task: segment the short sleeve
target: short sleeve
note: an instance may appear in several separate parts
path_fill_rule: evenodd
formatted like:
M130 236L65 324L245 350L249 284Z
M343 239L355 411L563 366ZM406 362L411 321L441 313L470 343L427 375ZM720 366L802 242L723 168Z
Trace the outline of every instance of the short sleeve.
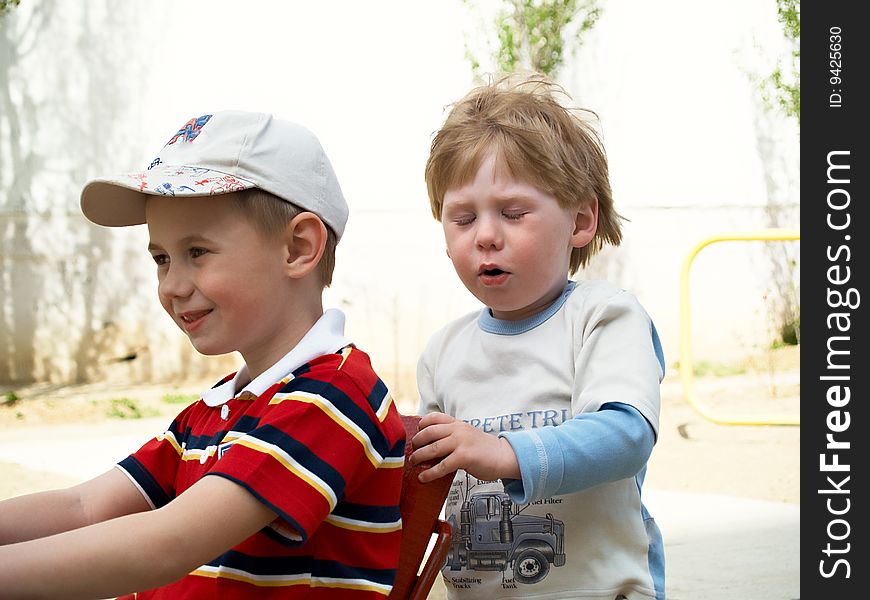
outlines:
M404 454L404 437L384 429L384 403L390 403L389 412L395 412L385 387L376 385L370 389L361 389L359 383L341 371L333 371L323 379L315 369L283 385L270 400L269 410L263 413L257 427L235 440L208 474L222 476L243 486L287 523L300 538L290 535L289 539L303 544L350 491L362 484L376 489L377 478L384 476L384 494L394 491L393 476L385 472L401 466ZM396 419L389 419L390 423L401 423Z
M172 500L176 495L176 483L182 455L182 437L186 421L195 404L189 406L176 417L167 429L142 445L139 449L116 465L126 475L141 492L152 508L160 508Z
M651 320L634 295L623 290L609 297L594 308L575 340L575 374L572 395L573 414L599 411L604 404L613 402L626 404L637 409L658 432L660 405L660 384L663 372L654 339Z

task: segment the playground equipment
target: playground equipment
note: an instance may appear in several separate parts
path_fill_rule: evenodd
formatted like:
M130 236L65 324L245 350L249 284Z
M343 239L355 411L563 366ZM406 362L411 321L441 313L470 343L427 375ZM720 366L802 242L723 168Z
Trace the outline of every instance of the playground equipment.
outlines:
M696 244L687 255L684 261L680 279L680 319L681 323L680 342L680 373L685 397L691 406L704 417L718 424L729 425L800 425L799 416L764 415L759 416L719 413L705 406L698 400L694 384L694 368L692 354L692 337L689 286L689 274L693 261L701 250L713 243L729 241L764 241L771 242L800 240L800 230L771 228L756 231L721 234L709 237Z

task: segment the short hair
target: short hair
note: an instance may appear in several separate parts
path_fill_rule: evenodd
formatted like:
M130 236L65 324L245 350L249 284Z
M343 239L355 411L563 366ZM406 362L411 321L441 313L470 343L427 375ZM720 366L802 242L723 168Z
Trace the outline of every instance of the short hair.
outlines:
M554 196L562 208L578 208L598 198L598 228L592 240L586 247L571 250L570 274L582 266L607 243L618 246L622 238L621 217L614 209L604 146L596 130L577 113L586 112L597 118L594 112L564 106L556 99L560 94L570 99L565 90L542 74L534 73L523 75L503 75L473 89L452 107L442 127L434 136L425 170L425 177L432 213L436 220L441 220L445 191L471 181L487 154L494 149L497 161L515 177L521 178Z
M268 236L278 236L283 232L288 222L303 212L308 212L294 204L266 191L259 188L249 188L232 194L235 203L251 221L260 232ZM335 255L337 243L337 237L332 228L324 223L327 233L327 238L323 254L318 265L318 271L322 288L326 288L331 284L335 265Z

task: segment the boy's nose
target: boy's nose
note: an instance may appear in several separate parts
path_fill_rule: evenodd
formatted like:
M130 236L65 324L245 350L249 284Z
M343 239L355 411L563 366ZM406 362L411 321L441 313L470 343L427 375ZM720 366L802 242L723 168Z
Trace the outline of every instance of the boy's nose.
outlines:
M186 275L183 268L170 266L164 273L160 279L158 285L158 292L161 297L166 298L172 298L187 297L192 293L193 287L191 280Z
M475 241L478 247L482 249L494 248L498 249L503 245L503 239L502 232L497 219L486 216L484 217L478 217Z

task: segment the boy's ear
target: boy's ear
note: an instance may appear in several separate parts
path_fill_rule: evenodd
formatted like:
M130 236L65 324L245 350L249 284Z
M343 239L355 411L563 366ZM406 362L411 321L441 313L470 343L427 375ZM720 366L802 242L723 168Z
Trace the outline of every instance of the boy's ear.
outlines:
M598 215L598 201L597 197L593 197L590 201L583 206L573 211L575 214L574 230L571 237L571 246L574 248L582 248L589 244L593 239L597 231Z
M286 231L287 266L289 277L298 279L307 275L315 269L319 263L323 254L327 239L327 230L321 219L311 212L301 212L288 223Z

